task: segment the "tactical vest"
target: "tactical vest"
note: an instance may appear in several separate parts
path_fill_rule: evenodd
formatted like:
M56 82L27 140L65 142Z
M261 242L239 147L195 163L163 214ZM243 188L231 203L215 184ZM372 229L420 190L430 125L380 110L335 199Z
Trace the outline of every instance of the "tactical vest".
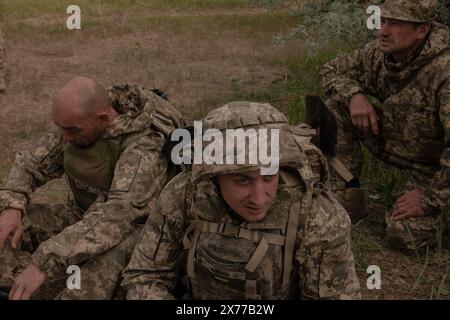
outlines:
M298 297L298 271L293 267L298 231L303 226L310 208L315 184L321 182L315 164L323 160L321 153L316 153L317 149L308 143L313 151L308 157L311 161L302 167L291 170L280 170L280 185L275 199L269 212L263 221L254 223L239 223L231 217L229 208L218 192L216 185L210 180L204 181L193 187L188 187L188 205L187 216L190 224L183 240L184 247L188 250L186 271L193 299L250 299L254 300L267 299L290 299ZM297 136L295 141L303 146L311 137Z
M84 213L101 195L106 200L114 175L116 164L123 150L133 142L151 133L150 128L137 133L127 135L123 135L110 139L101 139L91 146L81 149L69 143L65 145L64 152L64 167L67 180L75 201Z

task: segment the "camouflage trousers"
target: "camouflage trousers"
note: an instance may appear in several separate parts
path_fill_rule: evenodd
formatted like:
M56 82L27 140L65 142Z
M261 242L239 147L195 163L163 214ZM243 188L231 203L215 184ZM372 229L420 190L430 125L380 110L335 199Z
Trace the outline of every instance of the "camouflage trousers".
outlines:
M138 228L126 239L113 248L79 265L80 271L80 289L68 289L67 280L70 274L64 274L56 279L49 280L39 289L33 295L32 299L110 299L125 298L126 293L121 289L120 284L122 280L121 273L127 264L140 234L141 228ZM30 264L32 254L39 244L57 234L66 227L80 220L81 216L71 207L67 205L54 205L32 204L28 210L24 222L25 232L19 249L15 250L11 248L10 243L6 243L5 249L0 255L0 285L11 284L15 278Z
M326 104L329 110L335 115L337 124L337 137L336 156L358 180L361 175L363 163L363 155L361 144L363 144L372 155L381 160L392 165L396 166L405 171L406 175L406 181L397 184L393 193L394 199L401 197L405 192L417 189L426 189L430 184L432 176L422 173L415 169L413 164L409 167L407 163L397 163L394 157L387 153L384 147L382 128L379 138L371 133L365 135L353 126L348 109L332 100L328 100ZM448 222L444 220L444 215L439 211L431 211L430 214L422 217L410 218L398 221L393 220L391 216L392 208L385 213L386 229L387 236L389 241L394 248L400 250L408 250L419 249L431 244L435 243L441 233L446 229L448 230ZM332 181L337 189L345 188L346 183L335 170L331 170ZM375 106L376 112L380 115L381 111Z

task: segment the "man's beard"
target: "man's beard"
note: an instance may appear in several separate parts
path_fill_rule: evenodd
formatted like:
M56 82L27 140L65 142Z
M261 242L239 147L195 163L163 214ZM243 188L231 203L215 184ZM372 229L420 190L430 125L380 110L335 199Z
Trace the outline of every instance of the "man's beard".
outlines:
M94 139L88 143L82 144L71 143L73 146L79 149L86 149L92 146L99 141L101 137L103 134L103 132L97 132Z

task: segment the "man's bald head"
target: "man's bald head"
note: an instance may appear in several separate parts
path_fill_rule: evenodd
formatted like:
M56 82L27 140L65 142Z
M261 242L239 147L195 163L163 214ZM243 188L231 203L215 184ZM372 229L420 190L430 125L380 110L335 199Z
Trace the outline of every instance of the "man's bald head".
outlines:
M87 116L92 116L102 111L108 112L111 107L111 105L108 94L105 88L96 81L89 78L80 76L69 81L63 88L59 90L54 99L53 104L53 112L62 112L66 114L81 114Z
M53 102L52 114L54 123L64 130L64 140L77 146L84 147L88 146L96 142L102 136L106 129L118 115L112 107L107 91L99 83L92 79L84 77L76 77L68 82L62 89L57 92Z

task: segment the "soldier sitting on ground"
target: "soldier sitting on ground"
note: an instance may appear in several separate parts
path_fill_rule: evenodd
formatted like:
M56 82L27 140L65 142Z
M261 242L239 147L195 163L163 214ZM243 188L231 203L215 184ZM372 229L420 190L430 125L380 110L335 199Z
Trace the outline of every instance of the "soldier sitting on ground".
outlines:
M56 127L43 137L35 147L18 155L6 183L0 189L0 252L0 286L13 285L8 298L15 299L28 299L35 293L34 298L53 298L56 292L61 299L112 299L119 282L122 269L126 266L143 224L168 177L168 163L161 151L167 134L180 125L180 117L177 111L165 100L148 90L138 86L114 86L107 91L94 80L78 76L58 92L53 102L52 115ZM32 192L38 187L53 179L61 177L64 173L70 189L69 204L36 204L30 202ZM80 267L80 288L75 289L65 288L66 271L71 264ZM13 238L6 242L9 235Z
M360 140L374 156L406 172L406 183L398 185L394 193L396 201L391 211L386 214L387 235L393 248L410 250L424 247L434 242L438 231L446 227L442 221L448 213L450 201L450 66L449 29L444 25L434 22L436 1L422 0L387 0L381 8L381 28L378 32L378 40L369 43L358 50L327 63L320 72L321 84L329 98L327 105L337 120L337 158L352 174L337 174L333 169L339 199L355 221L364 216L363 193L359 184L363 156L360 145ZM368 95L378 99L380 106L369 102Z
M203 128L215 128L224 142L226 129L262 129L279 130L279 140L274 143L279 146L279 170L264 176L262 162L250 162L249 157L241 164L226 164L226 154L240 154L253 146L235 144L232 149L216 153L224 159L192 164L192 171L183 172L170 181L161 194L124 273L123 287L128 290L127 299L168 299L180 296L177 284L179 279L189 291L184 296L196 299L356 299L360 297L351 246L350 233L351 224L347 213L326 188L327 174L323 156L317 148L309 142L313 131L309 128L288 126L284 114L266 104L243 102L233 102L210 112L203 122ZM268 134L263 138L258 130L260 141L267 141Z

